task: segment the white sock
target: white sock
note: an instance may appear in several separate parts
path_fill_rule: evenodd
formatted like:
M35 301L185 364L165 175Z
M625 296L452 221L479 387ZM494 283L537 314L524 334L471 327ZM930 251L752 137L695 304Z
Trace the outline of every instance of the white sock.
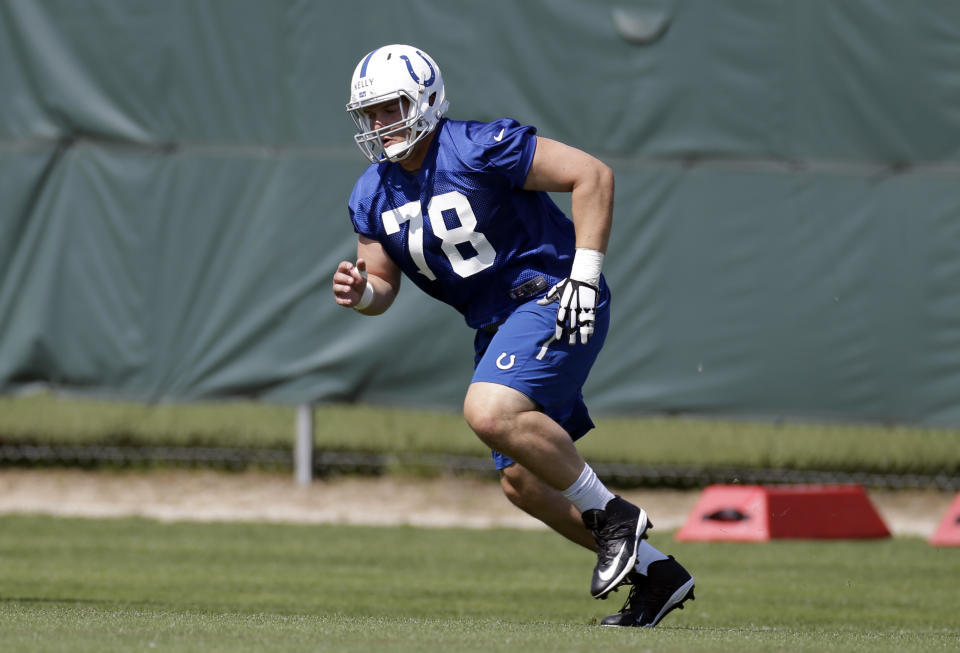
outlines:
M654 562L668 559L668 556L659 551L653 547L647 541L641 541L637 547L637 561L635 565L635 570L642 575L647 575L649 565Z
M587 463L577 480L562 493L570 501L582 512L593 509L603 509L614 496L599 479Z

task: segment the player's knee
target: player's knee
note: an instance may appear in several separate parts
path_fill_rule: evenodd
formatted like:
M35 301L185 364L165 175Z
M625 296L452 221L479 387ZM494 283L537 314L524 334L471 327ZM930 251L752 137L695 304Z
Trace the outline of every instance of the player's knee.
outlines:
M530 474L517 463L501 470L500 481L502 490L509 501L517 507L527 512L534 510L538 501L538 495L535 491L537 485L532 482Z
M489 405L485 405L481 402L467 400L464 405L464 416L469 426L483 442L493 449L498 449L503 442L508 429L507 420L497 411L492 409Z

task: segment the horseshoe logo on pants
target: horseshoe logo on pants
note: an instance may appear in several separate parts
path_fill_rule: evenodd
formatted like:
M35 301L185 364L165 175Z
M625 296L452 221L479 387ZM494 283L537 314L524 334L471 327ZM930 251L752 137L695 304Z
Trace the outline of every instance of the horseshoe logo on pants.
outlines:
M512 368L515 362L515 356L512 354L509 355L509 363L503 365L503 361L508 355L505 351L497 358L496 363L497 367L502 370L506 370Z

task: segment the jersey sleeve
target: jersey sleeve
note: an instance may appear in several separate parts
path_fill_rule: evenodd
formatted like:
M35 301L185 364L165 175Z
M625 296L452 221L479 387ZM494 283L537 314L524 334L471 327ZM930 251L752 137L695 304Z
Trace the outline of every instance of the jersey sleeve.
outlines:
M508 179L511 186L519 187L524 184L530 168L536 147L536 127L523 125L512 119L506 118L481 125L473 136L473 141L483 148L482 159L484 169L500 173Z
M378 222L371 218L369 180L369 171L356 182L348 202L349 215L355 232L372 239L377 239Z

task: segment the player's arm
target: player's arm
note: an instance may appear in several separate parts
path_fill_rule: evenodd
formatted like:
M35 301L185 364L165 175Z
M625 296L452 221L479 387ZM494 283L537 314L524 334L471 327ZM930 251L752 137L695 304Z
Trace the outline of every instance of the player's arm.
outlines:
M360 235L358 239L356 264L346 261L340 262L333 278L333 289L335 300L339 305L352 308L368 315L377 315L386 311L392 304L400 288L401 278L400 270L383 249L379 242Z
M558 302L555 335L556 340L566 339L572 345L579 341L586 344L593 334L596 305L598 299L602 265L611 231L614 188L614 177L611 169L596 158L580 150L550 139L538 137L534 156L524 186L525 190L556 192L571 192L571 208L575 231L576 250L569 275L554 286L538 303L545 304Z
M614 176L612 170L604 163L585 152L557 141L537 136L535 153L523 188L527 190L554 192L571 192L571 212L576 231L576 247L606 253L613 218Z

